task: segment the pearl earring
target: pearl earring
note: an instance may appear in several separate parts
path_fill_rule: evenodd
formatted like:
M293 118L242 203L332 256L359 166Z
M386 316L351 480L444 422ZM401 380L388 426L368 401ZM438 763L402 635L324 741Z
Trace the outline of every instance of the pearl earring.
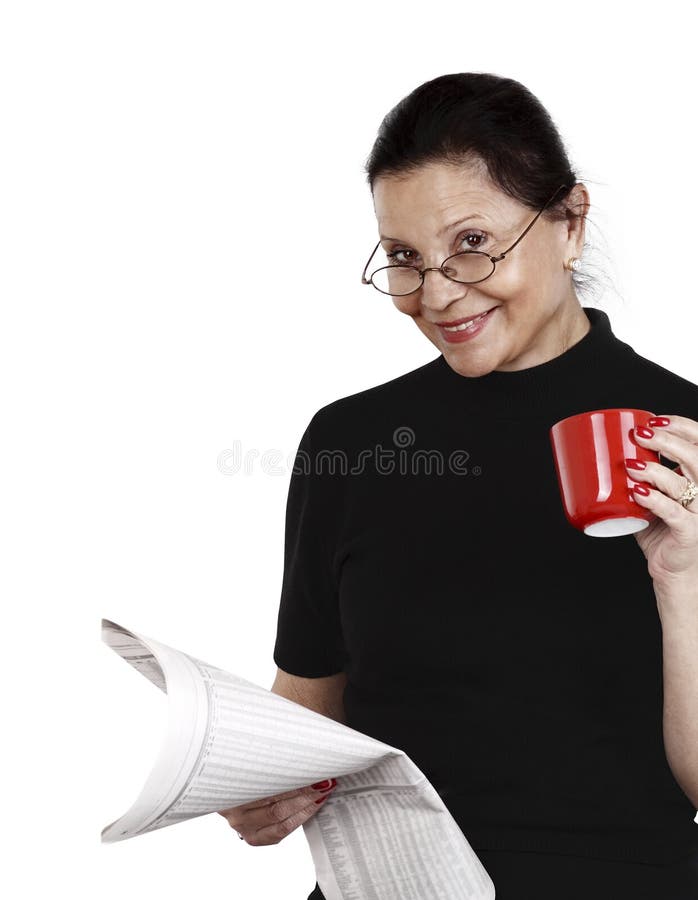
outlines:
M572 257L566 261L565 266L566 269L574 271L578 271L581 265L581 259Z

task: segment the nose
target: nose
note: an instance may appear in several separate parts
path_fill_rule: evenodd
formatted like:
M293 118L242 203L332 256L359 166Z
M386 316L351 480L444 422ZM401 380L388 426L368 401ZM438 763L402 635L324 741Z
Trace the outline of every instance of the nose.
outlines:
M455 282L445 276L439 267L428 267L423 270L424 274L423 283L418 293L422 305L429 309L437 311L447 307L456 300L466 296L470 286ZM427 276L428 272L434 272L432 276Z

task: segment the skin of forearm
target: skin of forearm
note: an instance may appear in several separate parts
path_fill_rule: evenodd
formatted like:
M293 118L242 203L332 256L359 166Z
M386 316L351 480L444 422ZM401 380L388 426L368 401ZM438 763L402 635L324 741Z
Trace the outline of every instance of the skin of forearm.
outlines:
M342 674L325 678L318 679L302 678L279 673L270 689L271 692L290 700L345 725L346 723L343 701L343 693L346 682L346 676Z
M662 627L664 696L663 731L666 757L675 779L698 811L698 584L655 588Z

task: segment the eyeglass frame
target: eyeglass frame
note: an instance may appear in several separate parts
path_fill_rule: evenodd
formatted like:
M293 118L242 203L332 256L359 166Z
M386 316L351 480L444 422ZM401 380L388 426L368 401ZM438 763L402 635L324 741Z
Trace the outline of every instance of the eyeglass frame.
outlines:
M386 295L396 297L409 296L422 288L424 284L424 276L427 271L440 270L444 276L455 283L464 284L478 284L491 277L496 272L496 263L502 260L519 243L556 196L567 185L563 184L559 186L523 232L509 248L495 257L483 251L475 249L460 251L445 258L439 267L428 267L421 269L405 263L399 263L389 266L383 266L373 272L370 278L366 279L366 272L373 257L381 244L381 240L378 241L365 266L361 278L362 284L370 284L377 290ZM485 277L477 281L465 282L457 280L446 274L443 267L448 260L456 256L475 253L488 257L493 265L492 271ZM400 268L398 267L411 268L418 272L420 279L420 285L412 291L402 294L390 294L379 289L372 281L374 274L386 268ZM567 189L571 190L574 184Z

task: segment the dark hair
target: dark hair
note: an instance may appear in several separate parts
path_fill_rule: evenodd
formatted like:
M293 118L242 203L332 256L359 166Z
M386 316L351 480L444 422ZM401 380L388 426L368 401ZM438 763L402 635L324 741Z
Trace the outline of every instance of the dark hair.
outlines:
M445 163L457 166L480 161L485 165L490 179L500 190L530 209L538 211L561 184L566 186L544 212L543 217L553 221L586 214L586 209L576 212L566 202L569 192L578 180L553 120L541 103L525 86L513 79L486 73L468 73L442 75L420 85L404 98L384 117L365 166L371 193L378 176L398 178L408 177L422 166L431 163ZM594 279L582 269L572 273L574 286L582 292L595 286Z

